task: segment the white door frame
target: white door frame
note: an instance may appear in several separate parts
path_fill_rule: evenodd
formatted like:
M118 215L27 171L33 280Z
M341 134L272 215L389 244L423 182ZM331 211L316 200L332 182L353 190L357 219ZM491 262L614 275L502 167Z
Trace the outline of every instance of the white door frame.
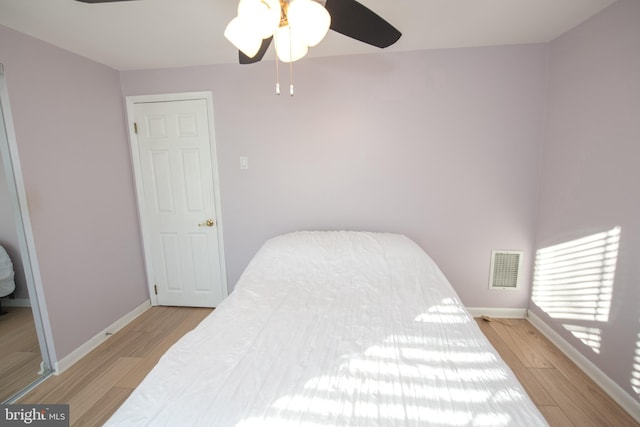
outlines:
M148 103L193 100L206 100L209 136L211 149L211 158L216 220L216 227L219 249L219 259L221 275L223 286L223 297L228 296L228 288L224 253L223 228L218 171L218 167L214 129L213 106L212 94L209 90L201 92L192 92L150 95L126 96L127 119L132 162L134 173L139 222L142 238L146 275L150 298L152 306L158 305L158 298L154 291L153 268L151 257L151 238L147 234L144 227L145 211L145 201L139 153L139 147L134 125L135 119L134 105L138 103Z

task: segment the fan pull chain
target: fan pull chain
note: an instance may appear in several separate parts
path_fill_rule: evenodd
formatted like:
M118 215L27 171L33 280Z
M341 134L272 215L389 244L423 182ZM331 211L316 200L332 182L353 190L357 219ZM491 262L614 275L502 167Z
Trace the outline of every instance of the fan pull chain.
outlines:
M275 59L276 69L276 95L280 95L280 91L279 72L279 60L277 54Z
M289 25L289 42L290 54L289 58L290 62L289 61L290 81L290 96L294 95L293 74L292 47L291 27Z
M290 51L289 62L290 82L290 86L289 90L290 96L294 96L293 72L293 61L291 61L292 53L291 30L289 26L289 45ZM276 87L275 91L276 95L281 95L280 87L279 64L279 58L277 54L276 55L275 61L276 67ZM277 36L274 35L274 40L277 46L278 43Z
M277 54L275 55L276 75L276 87L275 91L276 95L280 95L280 90L279 71L279 59ZM274 41L277 46L278 42L276 34L274 34Z
M293 74L293 62L290 62L290 96L293 96L294 94Z

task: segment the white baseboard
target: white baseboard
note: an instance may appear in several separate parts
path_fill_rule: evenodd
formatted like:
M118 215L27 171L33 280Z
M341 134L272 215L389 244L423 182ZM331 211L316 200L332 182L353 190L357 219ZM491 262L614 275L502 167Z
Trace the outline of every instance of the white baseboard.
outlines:
M2 305L6 307L31 307L31 303L29 299L30 298L17 298L13 299L9 298L6 298L2 300Z
M467 307L467 309L474 318L478 318L484 315L495 318L527 318L527 309L523 308L494 308L472 307Z
M148 300L142 304L129 312L99 333L66 356L54 364L54 374L59 375L89 353L99 345L108 339L113 334L114 334L132 321L151 307L150 301Z
M528 321L534 326L566 355L571 360L581 369L597 384L615 401L633 417L636 421L640 422L640 403L610 378L593 363L570 344L539 317L534 313L528 310Z

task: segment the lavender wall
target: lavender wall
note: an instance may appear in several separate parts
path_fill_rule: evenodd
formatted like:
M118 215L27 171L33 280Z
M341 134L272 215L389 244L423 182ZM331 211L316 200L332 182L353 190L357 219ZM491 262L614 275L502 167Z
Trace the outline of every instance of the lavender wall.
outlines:
M618 2L565 35L551 43L546 133L544 145L536 247L541 248L621 226L620 240L611 305L606 321L560 315L550 316L533 303L531 309L636 399L640 400L640 245L640 198L638 194L640 149L640 2L633 0L619 0ZM563 325L593 328L593 339L600 339L599 353L570 333Z
M487 290L491 249L521 249L532 255L539 149L542 138L547 49L545 45L520 46L428 51L311 59L294 64L296 97L274 96L275 66L273 61L250 66L229 65L163 70L121 72L124 95L132 95L207 90L213 91L215 129L219 160L226 253L230 289L254 253L267 238L289 231L304 229L353 229L404 233L418 242L439 264L467 306L522 307L528 306L530 264L525 265L524 288L514 292ZM239 156L249 157L249 170L239 170ZM288 67L280 67L283 88L288 86Z
M64 357L106 327L148 299L145 282L134 195L119 74L114 70L0 26L0 57L4 65L37 253L57 356Z

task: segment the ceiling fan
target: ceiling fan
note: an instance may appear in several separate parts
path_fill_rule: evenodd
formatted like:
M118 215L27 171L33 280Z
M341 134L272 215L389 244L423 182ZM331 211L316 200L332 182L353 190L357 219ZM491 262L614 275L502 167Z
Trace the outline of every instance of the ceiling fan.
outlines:
M367 44L381 48L385 48L395 43L403 35L394 26L365 6L355 0L314 0L310 3L316 3L324 7L330 18L329 29ZM248 56L239 49L239 64L249 64L258 62L262 59L273 40L273 35L263 39L258 51L254 56ZM288 6L296 2L298 0L278 0L281 4L281 21L280 26L286 23Z
M331 17L329 29L356 40L381 48L389 47L399 39L402 33L389 23L370 9L355 0L315 0L316 3L322 4ZM241 51L237 51L240 64L252 64L262 60L274 37L264 38L257 54L251 57L246 55ZM286 15L286 9L283 4L282 15ZM279 1L286 4L291 1Z

